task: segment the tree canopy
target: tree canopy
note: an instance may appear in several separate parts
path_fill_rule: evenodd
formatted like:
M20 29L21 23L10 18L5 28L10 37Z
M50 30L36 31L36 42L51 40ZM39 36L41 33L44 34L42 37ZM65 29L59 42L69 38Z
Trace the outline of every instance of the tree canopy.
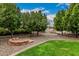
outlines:
M9 29L7 30L11 33L11 37L13 37L13 32L14 34L15 30L19 28L24 30L26 32L32 33L33 31L37 31L38 34L40 31L45 31L45 30L47 27L47 19L45 14L43 14L41 10L35 12L33 11L29 13L30 12L22 13L21 13L19 8L15 6L17 5L15 4L5 3L7 4L3 3L5 4L0 4L0 27L4 28L5 29Z
M8 29L11 34L12 36L15 29L20 27L20 24L19 19L20 21L18 14L20 12L17 12L18 10L15 4L1 4L0 7L1 8L0 11L1 9L0 16L0 26L4 28Z

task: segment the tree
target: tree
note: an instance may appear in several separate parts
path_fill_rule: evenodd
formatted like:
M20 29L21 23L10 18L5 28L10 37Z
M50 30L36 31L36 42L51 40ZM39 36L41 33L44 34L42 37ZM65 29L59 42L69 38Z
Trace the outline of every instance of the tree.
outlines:
M28 13L22 13L22 26L25 31L29 33L32 33L33 29L32 22L34 20L31 20L31 16L30 13L26 12Z
M15 29L20 27L20 21L18 20L20 20L18 15L20 15L18 13L20 12L17 12L18 10L16 6L16 4L2 4L1 7L1 9L4 11L0 12L0 23L1 27L8 29L11 34L11 37L13 37L13 32L14 34Z
M39 11L35 13L32 13L33 16L32 17L34 28L33 26L33 31L37 31L37 37L39 34L39 32L44 31L45 31L45 30L47 27L47 18L45 14L42 14L42 11Z
M36 12L38 11L35 12L33 11L29 13L24 13L23 16L23 28L27 31L31 33L35 31L37 31L37 34L38 36L40 31L45 31L45 30L47 27L47 18L45 14L41 14L43 13L40 11Z
M70 4L69 8L67 10L65 10L65 13L64 12L62 12L62 10L57 13L55 18L54 18L54 25L56 30L58 30L58 31L63 31L64 30L64 31L69 31L72 32L72 34L75 34L77 38L78 37L78 33L79 33L79 10L78 10L79 9L79 4L77 3ZM62 18L62 17L64 17ZM64 16L63 16L64 15ZM61 20L60 20L61 19Z
M65 20L64 19L65 14L65 10L60 10L62 11L58 11L58 13L57 13L55 18L54 19L54 28L57 30L62 32L62 36L63 34L63 33L65 26L64 28L65 23L64 25Z
M73 3L74 4L70 4L69 8L66 12L65 17L65 25L66 29L64 30L69 31L76 35L76 37L78 37L79 27L78 23L79 25L79 14L78 16L79 12L78 10L79 8L79 4Z
M70 31L70 21L71 23L70 19L72 12L73 9L75 5L75 3L71 4L70 4L69 8L65 11L65 18L64 16L65 22L65 31Z
M78 11L79 7L79 4L75 4L74 8L73 6L72 12L70 18L70 28L71 32L75 34L76 36L77 37L78 37L79 29L79 9Z

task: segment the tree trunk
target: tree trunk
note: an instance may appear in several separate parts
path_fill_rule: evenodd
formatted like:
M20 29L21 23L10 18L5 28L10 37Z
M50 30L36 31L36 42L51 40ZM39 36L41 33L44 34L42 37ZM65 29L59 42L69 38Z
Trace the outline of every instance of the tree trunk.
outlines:
M62 32L62 37L63 35L63 30Z
M13 32L11 32L11 38L13 38Z
M34 32L32 32L33 37L34 36Z
M76 34L76 38L78 38L78 35L77 30L75 36Z
M39 36L39 31L37 31L37 36Z

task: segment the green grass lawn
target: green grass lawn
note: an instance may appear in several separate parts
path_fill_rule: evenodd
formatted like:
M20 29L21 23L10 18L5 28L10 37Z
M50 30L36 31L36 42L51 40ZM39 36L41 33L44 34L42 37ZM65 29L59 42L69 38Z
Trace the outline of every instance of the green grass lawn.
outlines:
M75 41L61 40L52 40L54 41L49 41L34 47L23 52L17 55L18 56L79 56L79 42Z

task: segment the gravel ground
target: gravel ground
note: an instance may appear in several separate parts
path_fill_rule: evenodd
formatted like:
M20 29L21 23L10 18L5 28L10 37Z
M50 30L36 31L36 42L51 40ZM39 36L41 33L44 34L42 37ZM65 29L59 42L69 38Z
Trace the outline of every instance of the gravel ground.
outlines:
M38 36L29 37L26 35L15 35L15 37L20 37L21 39L25 39L29 38L34 40L34 42L26 45L18 46L11 46L7 43L10 36L0 36L0 56L8 56L23 49L35 44L39 43L46 40L50 40L53 39L51 40L59 38L64 38L55 34L49 33L42 33L41 36L36 37Z

